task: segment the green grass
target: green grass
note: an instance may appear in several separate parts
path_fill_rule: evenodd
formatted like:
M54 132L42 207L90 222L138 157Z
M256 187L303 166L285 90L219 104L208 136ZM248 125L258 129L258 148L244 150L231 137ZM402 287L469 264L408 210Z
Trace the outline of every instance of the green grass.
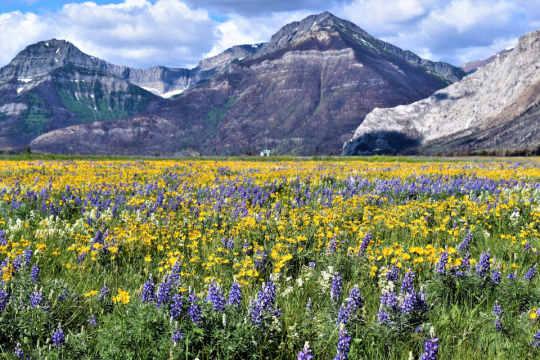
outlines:
M40 135L44 133L44 124L53 119L53 112L39 95L30 91L28 94L28 108L21 114L22 130L23 135L29 134Z

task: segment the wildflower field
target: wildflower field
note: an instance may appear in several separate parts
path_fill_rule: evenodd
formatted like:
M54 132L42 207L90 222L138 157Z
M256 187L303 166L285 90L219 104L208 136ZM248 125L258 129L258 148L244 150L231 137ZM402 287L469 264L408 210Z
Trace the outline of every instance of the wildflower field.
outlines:
M7 359L483 359L531 359L540 357L540 295L537 268L540 246L540 160L428 163L372 162L350 159L337 161L113 161L0 161L0 354Z

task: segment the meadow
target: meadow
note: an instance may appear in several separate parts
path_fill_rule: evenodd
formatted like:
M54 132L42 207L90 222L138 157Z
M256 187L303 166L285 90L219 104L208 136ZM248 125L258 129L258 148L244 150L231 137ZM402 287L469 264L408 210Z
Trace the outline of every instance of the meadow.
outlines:
M347 159L316 161L171 160L117 159L28 159L0 160L0 352L5 359L420 359L532 359L540 356L540 295L537 269L540 247L540 161L532 158L484 161L398 161Z

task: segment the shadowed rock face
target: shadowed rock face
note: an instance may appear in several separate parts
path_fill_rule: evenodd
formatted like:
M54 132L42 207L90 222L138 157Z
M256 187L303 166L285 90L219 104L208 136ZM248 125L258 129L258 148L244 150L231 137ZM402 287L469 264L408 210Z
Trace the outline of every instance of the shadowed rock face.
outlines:
M540 142L538 121L540 97L540 69L537 65L540 59L540 31L536 31L521 37L517 45L513 51L496 58L485 67L425 99L409 105L399 106L392 109L374 109L357 129L352 139L344 143L343 155L374 154L374 148L358 152L359 144L389 138L380 134L392 133L415 140L417 144L410 147L410 151L443 152L454 152L481 149L532 146L536 147Z
M189 149L205 154L224 154L258 153L266 147L276 153L312 154L341 152L341 144L350 137L354 130L374 108L392 107L417 101L450 84L454 78L466 75L460 70L447 64L424 62L415 55L374 38L355 25L324 12L287 25L272 37L271 41L253 55L241 60L234 60L219 72L193 86L178 98L141 115L123 119L75 126L43 135L32 141L32 148L44 152L150 154L157 152L170 154ZM410 140L406 137L399 141L390 141L397 146Z

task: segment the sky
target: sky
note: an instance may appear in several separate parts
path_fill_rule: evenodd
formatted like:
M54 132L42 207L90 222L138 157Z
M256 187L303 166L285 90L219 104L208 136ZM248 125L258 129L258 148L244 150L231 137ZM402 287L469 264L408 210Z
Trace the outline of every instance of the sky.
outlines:
M5 65L29 44L54 38L68 40L84 52L115 64L145 69L159 65L182 68L192 68L202 59L217 54L234 45L268 42L271 36L287 23L299 21L309 15L329 11L339 17L353 22L374 36L433 61L444 61L459 66L468 61L484 59L501 50L516 45L519 36L540 28L540 0L272 0L97 0L91 1L65 0L0 0L0 66Z

